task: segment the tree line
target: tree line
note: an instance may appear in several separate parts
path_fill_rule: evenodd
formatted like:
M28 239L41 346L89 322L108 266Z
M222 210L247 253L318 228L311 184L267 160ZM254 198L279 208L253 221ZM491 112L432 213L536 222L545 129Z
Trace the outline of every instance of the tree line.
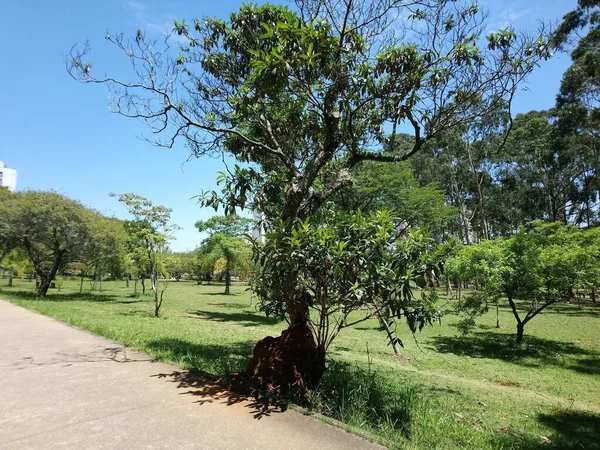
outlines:
M155 315L159 316L165 292L171 280L179 281L184 276L199 281L210 280L215 272L223 272L228 294L233 271L247 275L250 261L250 244L242 238L252 224L250 219L217 217L197 224L199 231L210 231L210 235L195 251L174 253L168 248L176 226L170 224L171 210L136 194L113 194L128 210L132 219L124 220L106 216L58 193L42 191L26 191L14 193L0 189L0 267L8 273L10 287L15 273L30 273L30 279L35 279L37 295L44 298L59 273L81 277L80 290L82 293L85 279L90 279L93 289L102 290L102 280L107 277L124 280L128 286L133 281L133 294L138 294L138 283L141 284L142 295L146 294L146 282L149 282L155 305Z

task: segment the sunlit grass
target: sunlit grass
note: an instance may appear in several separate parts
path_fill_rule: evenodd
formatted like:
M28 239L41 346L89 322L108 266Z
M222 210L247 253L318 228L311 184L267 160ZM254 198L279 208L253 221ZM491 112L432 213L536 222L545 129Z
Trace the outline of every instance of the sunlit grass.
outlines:
M387 446L402 448L548 448L544 436L559 448L600 448L600 307L561 304L549 309L528 324L524 346L514 345L515 322L507 308L501 308L501 329L495 329L495 313L489 312L470 336L463 337L456 330L457 317L452 312L452 300L444 306L448 311L440 325L427 328L414 339L406 327L397 330L405 345L401 358L396 358L374 320L344 331L332 347L330 369L309 403L312 408L344 422L381 436ZM0 297L30 309L115 340L185 368L197 368L218 376L244 369L256 341L267 335L278 335L285 327L285 323L257 312L245 285L234 285L231 296L225 296L221 285L198 286L190 282L172 282L168 288L161 318L154 318L151 297L132 296L132 288L126 288L124 282L104 282L102 292L90 292L87 282L81 295L77 281L63 280L60 291L52 290L46 299L35 299L32 282L16 280L13 288L6 288L6 280L0 280Z

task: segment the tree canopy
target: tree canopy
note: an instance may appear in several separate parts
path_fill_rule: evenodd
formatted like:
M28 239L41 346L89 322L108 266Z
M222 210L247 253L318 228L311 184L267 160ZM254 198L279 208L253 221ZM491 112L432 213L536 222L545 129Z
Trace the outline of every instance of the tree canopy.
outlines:
M598 264L599 244L590 238L598 237L596 233L586 235L577 229L556 223L546 224L537 221L508 238L485 241L477 245L464 247L448 264L450 270L460 275L461 279L480 283L484 290L483 295L475 294L477 300L491 299L496 302L500 296L506 298L517 323L516 342L520 343L523 339L525 325L549 306L559 301L571 298L577 289L595 287L600 281L600 272ZM474 308L477 313L486 311L476 302L470 302L471 314ZM520 302L524 302L524 308L520 308Z
M209 236L203 242L198 251L203 263L208 271L214 269L216 262L223 257L225 263L223 267L225 283L225 294L230 294L231 278L232 271L236 269L241 271L248 272L250 264L251 248L249 242L241 237L249 232L253 224L253 220L232 215L233 216L214 216L205 221L199 221L195 223L199 232L208 232Z
M53 192L35 191L24 191L12 194L0 200L0 236L1 246L5 251L15 248L22 248L27 252L39 280L38 295L45 296L57 272L70 262L79 260L86 244L91 238L91 223L100 218L97 213L86 208L80 203Z

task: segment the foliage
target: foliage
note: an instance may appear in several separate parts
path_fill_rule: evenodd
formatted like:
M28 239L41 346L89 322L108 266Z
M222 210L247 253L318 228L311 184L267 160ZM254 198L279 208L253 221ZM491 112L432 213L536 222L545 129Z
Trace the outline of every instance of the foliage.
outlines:
M113 193L110 197L117 197L120 202L124 204L128 211L135 219L128 224L127 230L130 236L130 242L134 243L132 259L141 263L149 272L154 296L155 310L155 317L159 317L165 291L168 286L169 277L165 269L165 260L168 241L173 237L169 234L177 227L169 224L171 209L160 205L155 207L150 200L136 194L130 193L117 195ZM162 287L158 286L162 280Z
M84 247L81 256L77 262L80 269L82 277L91 272L96 276L101 277L108 273L114 277L118 277L125 273L127 262L126 245L128 237L124 223L118 219L101 217L90 223L90 233L89 238Z
M403 344L393 333L395 321L404 317L413 332L420 331L426 323L431 323L440 316L435 308L434 297L422 294L420 298L413 292L418 289L417 283L428 284L435 276L434 244L422 234L411 232L401 235L396 229L388 212L372 213L366 216L359 212L352 214L337 214L324 226L316 226L308 220L300 222L288 236L282 223L268 234L265 246L254 243L255 268L251 285L259 300L259 308L269 316L289 317L290 304L301 295L315 312L311 317L311 329L318 348L326 350L342 329L374 317L385 321L390 342ZM347 315L358 310L364 317L348 323ZM289 274L299 281L297 286L289 284L284 274ZM290 289L301 289L301 294Z
M244 239L239 237L231 236L222 233L216 232L208 237L202 244L198 250L199 255L205 268L205 272L213 271L218 272L223 271L225 282L225 294L230 294L231 278L231 274L233 270L238 270L247 275L250 267L251 251L251 245ZM223 259L223 266L219 271L216 264Z
M164 267L168 277L177 281L179 281L185 277L188 279L195 277L196 273L196 262L197 256L196 252L179 252L177 253L170 253L165 256L164 263Z
M209 235L216 233L222 234L234 237L241 237L250 232L254 224L254 220L233 215L228 216L214 216L205 221L197 221L195 225L199 232L208 232Z
M4 271L8 271L9 277L9 286L12 286L12 282L13 276L20 276L29 271L33 270L33 267L26 251L22 248L16 248L7 253L0 261L0 266Z
M4 197L0 204L0 246L5 251L15 248L25 249L39 278L38 295L45 296L57 272L70 262L80 259L86 244L90 239L91 228L94 221L99 219L99 215L87 209L79 203L53 192L33 191L23 191Z
M517 323L517 343L522 342L524 326L547 307L559 301L571 299L577 289L589 289L596 286L600 280L598 262L598 247L581 246L581 232L569 227L564 227L558 224L533 223L528 230L522 229L510 238L485 241L478 245L463 248L449 263L450 270L460 275L461 279L480 283L484 288L483 292L468 298L463 307L467 317L462 325L463 330L473 324L474 316L488 311L483 302L491 299L496 303L501 295L506 297ZM515 301L517 297L529 303L524 316L519 313Z
M406 227L425 228L439 235L447 226L447 222L455 217L456 209L447 205L444 193L437 185L432 183L421 186L407 162L391 163L364 162L353 170L354 185L343 190L335 197L334 201L342 210L347 212L359 210L366 212L387 209L404 222Z
M203 242L198 250L198 254L204 268L205 272L223 272L225 280L225 294L230 294L231 274L234 269L247 274L250 268L251 246L244 237L252 228L254 221L249 219L232 215L230 216L214 216L206 221L199 221L195 223L199 232L208 232L209 236ZM215 265L223 258L225 264L218 270Z

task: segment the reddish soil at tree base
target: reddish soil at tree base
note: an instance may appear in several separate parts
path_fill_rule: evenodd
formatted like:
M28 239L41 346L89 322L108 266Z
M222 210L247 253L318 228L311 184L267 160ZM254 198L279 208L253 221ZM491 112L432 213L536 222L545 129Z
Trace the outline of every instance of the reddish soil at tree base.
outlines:
M247 375L253 384L265 387L270 390L286 395L292 388L310 389L316 386L326 370L325 355L324 351L316 347L311 331L306 323L293 323L278 337L267 337L259 341L254 348L253 356L249 364Z

